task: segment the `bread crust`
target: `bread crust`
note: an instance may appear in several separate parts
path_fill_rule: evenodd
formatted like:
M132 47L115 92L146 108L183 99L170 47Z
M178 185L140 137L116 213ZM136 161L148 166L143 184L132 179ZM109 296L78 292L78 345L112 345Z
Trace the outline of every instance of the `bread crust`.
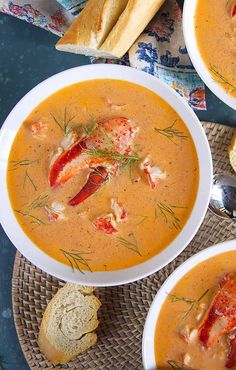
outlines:
M116 22L120 15L126 7L128 0L89 0L85 7L77 17L65 34L58 42L56 45L56 49L66 51L78 53L86 53L93 50L97 50L104 41Z
M236 130L235 132L232 139L231 144L229 148L229 156L231 165L235 172L236 172Z
M94 331L97 327L99 323L97 319L97 312L102 303L93 294L94 288L67 283L64 287L59 290L49 303L44 313L40 328L38 340L39 347L41 351L53 364L66 363L82 352L86 350L96 343L97 339L97 335Z
M107 53L111 57L121 58L129 49L145 28L157 12L165 0L129 0L128 4L125 10L114 27L105 41L101 46L100 49L103 53Z

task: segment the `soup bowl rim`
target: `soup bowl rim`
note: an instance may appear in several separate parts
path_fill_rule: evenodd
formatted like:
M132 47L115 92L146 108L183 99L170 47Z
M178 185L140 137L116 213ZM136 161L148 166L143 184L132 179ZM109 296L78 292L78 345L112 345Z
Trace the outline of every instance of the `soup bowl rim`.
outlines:
M234 97L225 91L219 83L215 81L207 67L202 57L198 46L194 23L196 9L198 0L185 0L183 10L183 30L185 42L190 58L194 67L201 78L211 91L223 102L236 111L236 97Z
M132 282L145 277L159 270L174 259L189 243L199 228L206 212L209 201L212 181L212 162L210 148L204 131L195 114L185 101L171 88L154 77L148 74L129 67L115 65L99 64L72 68L57 74L42 82L25 95L13 109L5 121L0 132L0 175L1 200L4 212L0 212L0 219L2 226L9 238L19 251L23 255L36 266L49 274L66 281L95 286L108 286L119 285ZM187 126L191 134L195 144L199 161L199 186L195 203L190 217L178 236L163 251L152 258L136 266L120 270L105 272L93 272L85 271L83 275L78 271L73 272L70 267L52 258L35 245L23 231L19 225L12 210L7 188L7 163L12 143L23 121L36 106L54 92L75 82L106 78L128 81L148 88L160 96L176 110Z
M224 242L218 243L203 250L195 254L189 258L170 274L158 291L153 300L149 309L145 322L142 339L142 358L143 362L144 370L156 370L155 351L154 343L155 335L155 329L162 306L166 299L167 295L186 274L199 264L211 258L224 253L232 251L236 251L236 239L232 239Z

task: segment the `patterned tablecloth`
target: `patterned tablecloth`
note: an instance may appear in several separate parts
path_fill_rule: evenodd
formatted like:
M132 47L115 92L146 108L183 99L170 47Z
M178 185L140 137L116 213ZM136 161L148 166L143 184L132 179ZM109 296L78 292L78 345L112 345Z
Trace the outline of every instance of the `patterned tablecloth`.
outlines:
M176 0L166 0L164 5L133 45L129 51L122 59L117 61L111 60L93 60L93 62L101 62L125 64L149 73L159 78L177 91L189 104L192 108L202 110L206 109L205 90L204 84L196 72L191 62L186 49L183 36L182 25L182 12ZM60 36L62 36L73 20L74 16L78 14L86 3L87 0L31 0L30 2L26 0L2 0L0 3L0 11L12 15Z

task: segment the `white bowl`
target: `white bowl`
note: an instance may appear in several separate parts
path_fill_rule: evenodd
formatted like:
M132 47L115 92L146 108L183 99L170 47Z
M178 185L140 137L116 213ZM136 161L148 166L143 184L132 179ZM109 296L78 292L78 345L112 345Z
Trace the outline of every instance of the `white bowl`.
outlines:
M231 240L223 243L220 243L211 247L207 248L191 257L175 270L168 278L162 286L156 295L152 303L147 316L144 328L142 343L142 354L144 370L156 370L156 365L154 347L155 330L157 321L163 304L167 297L166 293L170 292L181 278L193 268L200 263L212 257L229 251L236 250L236 240Z
M199 50L196 37L194 24L196 23L194 19L198 0L184 0L183 19L183 27L185 43L191 60L197 72L202 79L208 87L219 99L232 108L236 111L236 98L235 98L227 93L220 84L216 82L212 76L203 60ZM219 57L220 59L220 52Z
M118 285L135 281L157 271L174 259L189 243L197 231L205 215L209 201L212 179L212 160L208 142L202 127L193 111L175 91L154 77L146 73L138 71L133 68L115 65L104 65L100 64L73 68L55 75L36 86L16 105L7 118L0 132L0 192L1 210L0 219L5 232L16 247L27 259L40 268L50 274L64 280L87 285L102 286ZM131 268L109 272L86 272L82 275L79 271L73 272L70 267L57 261L46 254L34 244L24 233L18 223L11 207L7 189L6 177L7 173L7 163L10 150L17 132L24 120L35 107L46 98L58 90L66 86L82 81L101 78L108 78L129 81L145 87L159 95L173 107L183 120L190 131L195 144L198 156L200 171L199 187L195 204L191 215L183 229L176 239L162 252L149 260L143 263Z

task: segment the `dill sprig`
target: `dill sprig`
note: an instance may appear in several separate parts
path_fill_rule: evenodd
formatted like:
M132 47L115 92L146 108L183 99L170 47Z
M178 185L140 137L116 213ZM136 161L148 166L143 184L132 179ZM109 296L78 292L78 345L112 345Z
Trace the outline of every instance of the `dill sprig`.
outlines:
M48 200L48 194L44 193L42 193L33 200L27 207L28 212L29 212L34 209L39 208L45 208L43 207L47 206Z
M76 115L72 116L68 116L67 108L65 105L63 116L62 122L52 113L50 113L50 114L54 121L61 130L63 131L65 135L68 135L72 130L73 129L69 124L75 119Z
M88 263L90 260L91 259L84 258L83 255L86 255L90 253L82 253L76 250L74 250L70 251L70 252L63 249L60 249L64 256L68 261L73 271L78 270L83 274L84 274L83 270L82 270L80 265L87 267L87 268L91 273L92 271Z
M11 160L10 163L12 166L12 168L8 170L11 171L13 171L25 166L30 166L34 164L39 163L39 160L38 159L34 160L24 159L22 160Z
M171 125L163 129L156 127L154 127L154 130L158 133L166 137L170 140L173 141L174 138L187 139L188 139L188 137L184 132L179 130L174 127L177 121L177 118Z
M194 299L187 298L185 297L177 296L174 294L169 294L170 299L171 297L171 302L183 302L189 305L189 309L185 311L181 319L181 321L187 320L186 319L194 308L198 305L201 300L209 293L210 289L207 289L200 297L194 300Z
M167 361L168 365L170 365L172 369L177 370L183 370L183 366L180 364L172 360L168 360L170 361Z
M211 73L215 76L215 81L223 85L228 86L229 89L230 87L230 91L231 93L235 91L236 90L236 86L231 83L217 70L215 66L211 65L209 69Z
M45 222L34 214L31 213L36 209L40 208L44 208L46 206L47 206L48 199L48 195L43 193L36 197L32 202L27 205L22 208L24 209L15 209L14 211L25 217L29 217L27 218L31 219L31 223L33 223L39 225L47 225L49 224Z
M140 219L136 224L137 226L143 224L148 218L148 216L146 215L135 215L135 216L140 218Z
M28 217L32 219L31 223L33 223L39 225L48 225L48 224L44 222L44 221L37 217L29 213L25 212L21 210L13 210L17 213L21 214L23 216Z
M140 159L137 155L124 155L119 153L115 153L100 149L95 148L93 149L84 151L89 155L89 156L107 158L112 159L123 164L124 167L129 166L131 166L141 160Z
M132 237L132 240L129 240L122 237L118 237L116 238L122 246L126 247L127 249L131 250L136 253L140 256L141 256L141 254L139 250L139 246L137 241L133 233L131 233L127 236Z
M155 213L154 220L158 219L157 218L157 210L159 210L159 211L163 217L166 223L170 221L174 227L175 229L180 230L181 228L181 222L180 220L173 209L174 208L179 208L181 207L168 206L165 204L161 202L160 203L156 203Z
M82 125L81 127L86 137L89 137L97 127L97 123L93 121L91 124L87 125Z
M167 362L173 370L195 370L195 369L188 367L187 367L184 365L172 360L168 360Z
M35 191L37 191L37 187L32 179L29 174L27 170L26 169L23 183L23 188L24 190L25 186L27 180L27 178L33 187Z

